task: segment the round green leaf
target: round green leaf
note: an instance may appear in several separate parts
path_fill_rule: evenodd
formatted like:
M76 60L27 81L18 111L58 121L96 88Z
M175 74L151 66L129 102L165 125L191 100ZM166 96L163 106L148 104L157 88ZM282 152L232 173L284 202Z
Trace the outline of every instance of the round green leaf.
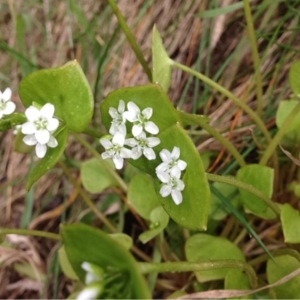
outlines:
M88 262L97 266L106 272L119 270L126 278L127 289L130 293L129 298L138 299L150 298L150 294L147 287L144 279L139 271L137 263L130 253L120 242L115 240L105 233L92 227L80 223L78 224L67 225L62 227L62 233L65 249L69 260L74 270L82 281L84 281L85 273L81 266L83 262ZM117 292L122 295L122 291L115 291Z
M293 207L288 204L284 204L281 208L281 215L280 213L281 222L283 230L285 242L288 243L300 243L300 218L299 211L295 210Z
M144 243L146 243L152 239L164 230L167 226L169 222L169 217L168 215L161 206L160 206L153 209L150 215L151 224L150 225L150 230L143 232L139 237L140 240Z
M34 102L35 102L42 106L47 103L52 103L55 107L55 115L65 122L67 127L71 130L77 132L82 132L88 125L92 117L94 104L93 97L89 84L79 64L78 64L76 60L69 62L61 67L41 70L32 73L23 79L20 85L19 92L20 97L23 103L26 107L30 106Z
M54 137L56 138L58 142L58 146L54 148L48 148L45 157L40 160L31 170L28 176L28 179L26 187L28 191L34 183L39 179L47 172L57 163L66 147L68 135L68 132L66 128L64 128Z
M236 260L245 261L245 258L241 250L234 244L228 240L224 238L212 236L205 234L197 234L190 237L187 241L185 245L185 250L186 256L188 261L193 262L208 262L214 260ZM226 268L228 269L217 269L199 272L195 272L198 281L203 282L225 278L228 272L234 269Z
M128 188L128 201L134 208L138 213L141 216L145 219L150 220L150 214L152 210L156 207L161 206L154 188L153 180L150 176L146 174L140 173L135 176L131 181Z
M166 92L167 92L170 86L171 78L171 61L163 45L162 40L156 26L154 26L152 36L152 61L153 67L152 78L154 83L159 83Z
M240 270L236 269L232 269L227 272L224 283L225 287L224 288L228 290L250 290L250 284L248 278L246 274ZM230 300L243 299L252 299L254 298L251 295L247 296L233 298L230 298Z
M105 167L104 163L110 163L109 161L105 162L96 158L92 158L92 159L86 161L81 164L81 176L83 185L87 191L88 190L91 193L99 193L106 189L107 188L112 186L116 186L117 184L114 178L107 172L107 168Z
M274 170L268 167L256 164L248 165L241 168L237 173L237 178L242 181L251 185L262 192L269 198L272 196L273 190ZM267 211L268 207L266 203L258 197L249 192L244 190L245 189L240 189L241 200L245 206L247 208L254 213L259 213L261 214Z
M289 74L289 78L290 84L294 94L299 97L300 95L300 61L296 62L297 63L292 64Z
M300 267L300 262L294 257L287 255L283 255L275 258L275 262L272 260L268 260L267 265L267 276L269 284L271 284L277 281L291 273ZM276 299L299 299L300 294L299 290L300 284L300 275L299 275L284 283L271 288L276 295Z

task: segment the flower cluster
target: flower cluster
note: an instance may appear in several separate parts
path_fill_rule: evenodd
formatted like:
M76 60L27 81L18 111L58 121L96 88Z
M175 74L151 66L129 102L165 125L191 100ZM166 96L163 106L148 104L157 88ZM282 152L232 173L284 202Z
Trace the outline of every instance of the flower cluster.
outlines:
M161 197L166 197L170 195L176 205L182 204L182 191L184 190L185 186L184 182L180 179L183 171L188 167L186 162L180 159L180 150L178 147L174 147L171 153L168 149L163 149L159 154L162 161L163 162L156 167L156 174L159 179L163 184L160 190Z
M58 143L53 134L58 127L59 123L58 119L53 117L55 108L51 103L46 103L40 110L36 107L32 105L26 109L25 114L27 118L27 122L22 125L21 131L25 135L23 139L24 143L30 146L35 146L35 150L36 154L39 158L43 158L47 151L47 146L51 148L57 147Z
M100 283L102 281L103 277L103 272L99 267L88 262L83 262L81 266L86 272L85 281L86 286L77 296L76 300L98 299L103 289Z
M103 159L111 158L115 165L116 169L121 169L124 163L124 159L129 158L136 160L140 158L143 154L148 160L152 160L156 158L156 154L152 148L156 146L160 143L160 139L153 136L147 136L147 132L153 135L159 134L159 129L155 123L149 120L151 119L153 113L153 109L149 107L142 110L133 102L127 102L127 111L125 111L125 104L123 100L120 100L117 109L113 107L109 107L109 113L112 118L111 125L109 131L111 137L100 138L100 142L106 151L101 154ZM126 122L132 123L132 136L134 137L127 138L127 133ZM127 146L131 148L126 148Z
M9 115L13 113L14 112L16 107L15 103L11 101L11 98L12 92L10 88L6 88L4 92L1 92L0 90L0 118L1 120L4 115Z

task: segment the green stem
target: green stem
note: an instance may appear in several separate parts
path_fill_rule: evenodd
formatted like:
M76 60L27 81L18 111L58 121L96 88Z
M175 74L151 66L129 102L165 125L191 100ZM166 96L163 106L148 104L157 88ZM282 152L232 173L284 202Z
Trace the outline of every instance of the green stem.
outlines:
M276 204L263 193L255 188L251 185L238 180L236 178L227 176L222 176L209 173L206 173L207 179L211 181L223 183L228 184L247 191L258 197L262 200L278 215L280 214L280 210Z
M257 285L257 278L255 272L252 267L248 264L242 261L236 260L216 260L218 261L200 262L174 262L154 263L150 263L138 262L139 268L142 274L146 274L154 272L156 273L169 272L192 272L213 270L218 269L231 268L240 269L244 270L247 274L252 287L255 288Z
M269 142L271 141L271 137L265 125L261 119L256 112L253 111L249 106L236 96L226 89L220 85L203 74L200 73L186 66L172 60L171 61L172 65L192 75L201 80L224 95L230 99L239 107L247 113L253 120L257 125L261 131L264 135L267 141Z
M90 127L86 128L83 132L83 133L93 137L96 138L100 138L106 134L106 133L100 131L94 128Z
M146 61L140 48L137 43L135 38L125 20L125 19L114 0L108 0L108 2L112 9L118 20L119 24L123 31L136 56L138 60L142 66L150 82L152 81L152 76L151 71Z
M111 232L116 232L116 230L115 228L105 216L99 211L97 207L89 197L86 193L81 187L80 185L73 176L66 165L62 162L60 162L60 165L64 172L68 178L76 188L78 192L86 204L95 214L102 222L104 224L108 227Z
M246 19L249 37L252 50L252 54L254 66L255 71L254 76L256 84L257 104L257 111L259 116L262 117L263 115L263 95L262 82L262 78L260 70L260 62L257 43L256 39L255 32L252 15L251 12L250 1L248 0L243 0L244 6L244 11Z
M33 236L42 237L46 238L60 241L61 240L61 236L58 234L48 232L44 231L35 230L25 229L5 228L0 228L0 235L13 234L20 235Z
M281 127L276 134L264 152L260 162L261 165L266 165L268 161L272 155L278 145L286 132L289 128L295 117L299 114L300 110L300 101L296 106L291 112L288 116L283 123Z
M98 159L109 174L115 179L118 184L123 190L125 193L128 190L127 185L123 180L115 171L106 161L102 159L101 155L94 149L94 147L78 134L74 133L75 136L77 140L91 152L94 156L94 157Z

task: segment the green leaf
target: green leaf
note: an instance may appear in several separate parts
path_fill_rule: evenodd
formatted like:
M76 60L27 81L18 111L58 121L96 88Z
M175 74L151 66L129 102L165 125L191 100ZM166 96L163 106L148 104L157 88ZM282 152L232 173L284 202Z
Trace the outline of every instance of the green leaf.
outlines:
M280 217L283 230L284 238L285 242L288 243L300 243L300 218L299 211L295 210L293 207L288 204L284 204L281 208L281 212Z
M150 215L152 210L156 207L161 206L154 188L153 180L150 175L145 174L141 173L132 178L128 188L128 201L134 208L138 213L142 217L147 220L150 220Z
M1 120L0 118L0 132L3 131L5 131L14 128L14 127L23 123L26 122L26 118L24 114L16 113L14 113L8 116L4 116Z
M271 198L273 191L273 187L274 173L273 169L269 168L270 167L263 166L256 164L252 164L242 167L237 173L237 178L242 181L251 185L262 192L268 197ZM267 211L268 207L266 203L257 196L243 189L240 189L241 200L246 208L252 212L261 214Z
M82 262L88 262L97 266L102 269L108 274L110 271L119 272L124 275L120 279L126 280L126 282L118 282L123 288L122 284L126 284L126 289L129 294L127 298L139 299L150 298L150 294L148 290L144 279L139 271L137 263L130 253L120 242L115 240L105 233L92 227L79 223L77 224L67 225L62 227L62 235L65 248L68 258L74 270L80 279L84 282L85 273L81 266ZM123 298L122 295L123 290L118 290L117 285L113 291L106 291ZM105 290L103 296L105 299Z
M290 84L294 94L298 97L300 96L300 61L297 62L292 64L289 74L289 78Z
M171 80L171 61L163 45L163 43L160 35L156 27L157 26L154 26L152 36L152 61L153 67L152 78L154 83L159 83L166 92L167 92L170 86Z
M109 235L109 236L118 242L125 248L128 250L130 250L131 249L133 245L133 241L131 237L126 234L120 233L113 233Z
M160 206L153 209L150 215L151 224L150 225L150 230L144 232L138 237L142 241L140 242L146 243L152 239L164 230L167 226L169 222L169 217L168 215L161 206Z
M109 187L118 185L113 176L109 173L108 173L104 163L110 163L109 161L105 162L101 161L97 158L93 158L86 161L81 164L81 176L83 185L85 189L91 193L99 193Z
M224 287L225 289L232 290L250 290L250 286L248 278L246 274L240 270L234 269L236 270L231 269L233 270L229 270L225 278ZM230 298L230 300L241 299L252 299L254 298L250 295L246 296L234 298Z
M92 117L94 104L93 97L89 84L79 64L74 60L58 68L40 70L32 73L23 79L20 85L19 92L20 97L23 103L26 107L30 106L33 102L37 103L42 106L47 103L52 103L55 107L55 115L65 122L68 129L77 132L82 132L88 125Z
M269 284L271 284L277 281L291 273L300 267L300 262L296 258L289 255L283 255L275 258L275 262L268 260L267 265L267 276ZM299 299L300 274L285 283L276 286L272 288L275 294L277 299Z
M224 238L212 236L205 234L197 234L190 237L187 241L185 245L185 250L186 256L188 261L193 262L202 262L216 260L239 260L244 262L245 260L244 256L241 250L234 244L228 240ZM222 279L226 277L229 271L234 269L227 268L229 269L217 269L198 272L195 272L198 282L205 282L213 280Z
M287 100L285 101L281 101L277 110L276 115L276 124L278 128L281 128L284 123L291 113L295 108L298 103L298 101L294 100ZM286 144L286 143L294 145L295 141L298 145L300 141L300 130L299 132L300 124L300 112L294 119L291 123L288 130L285 133L283 143Z
M77 280L79 279L75 272L74 271L69 261L65 251L64 246L61 246L59 250L58 251L58 256L60 265L62 270L64 274L65 275L69 278L73 280Z
M200 155L194 145L192 141L181 126L179 124L175 124L160 134L161 144L157 146L158 152L164 148L172 151L173 147L176 146L180 148L180 159L186 161L187 167L183 174L182 179L185 184L185 188L182 193L183 197L183 201L180 205L176 205L170 196L164 198L160 196L159 192L161 185L160 181L156 178L155 185L160 202L172 219L182 226L194 230L206 230L207 223L210 210L210 190ZM157 165L161 162L158 157L158 161Z
M29 190L33 184L52 168L53 168L56 163L57 163L66 147L68 135L68 132L66 128L64 128L55 136L58 142L58 146L55 148L48 148L45 157L40 160L31 170L28 176L28 178L26 186L27 190Z

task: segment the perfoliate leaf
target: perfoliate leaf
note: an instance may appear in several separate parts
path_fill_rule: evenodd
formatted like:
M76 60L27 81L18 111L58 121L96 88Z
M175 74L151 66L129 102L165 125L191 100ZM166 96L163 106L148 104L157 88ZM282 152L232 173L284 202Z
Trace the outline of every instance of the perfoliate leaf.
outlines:
M38 161L36 165L32 168L28 176L28 180L26 186L27 190L29 190L33 184L52 168L57 163L66 147L68 136L68 132L67 128L62 128L59 132L55 138L57 139L58 145L57 147L53 148L47 148L47 152L45 156L45 157Z
M300 243L300 216L299 211L295 210L293 207L288 204L284 204L281 208L281 212L280 217L284 235L285 242L288 243Z
M74 60L58 68L45 69L33 72L22 80L20 85L19 92L20 97L23 103L26 107L30 106L34 102L42 106L47 103L52 103L55 107L55 115L65 122L68 129L77 132L82 132L88 125L92 117L94 104L93 97L89 84L79 64Z
M163 45L162 40L156 26L154 26L152 36L152 58L153 70L152 74L153 82L155 83L159 83L166 92L167 92L170 86L171 78L171 61Z

